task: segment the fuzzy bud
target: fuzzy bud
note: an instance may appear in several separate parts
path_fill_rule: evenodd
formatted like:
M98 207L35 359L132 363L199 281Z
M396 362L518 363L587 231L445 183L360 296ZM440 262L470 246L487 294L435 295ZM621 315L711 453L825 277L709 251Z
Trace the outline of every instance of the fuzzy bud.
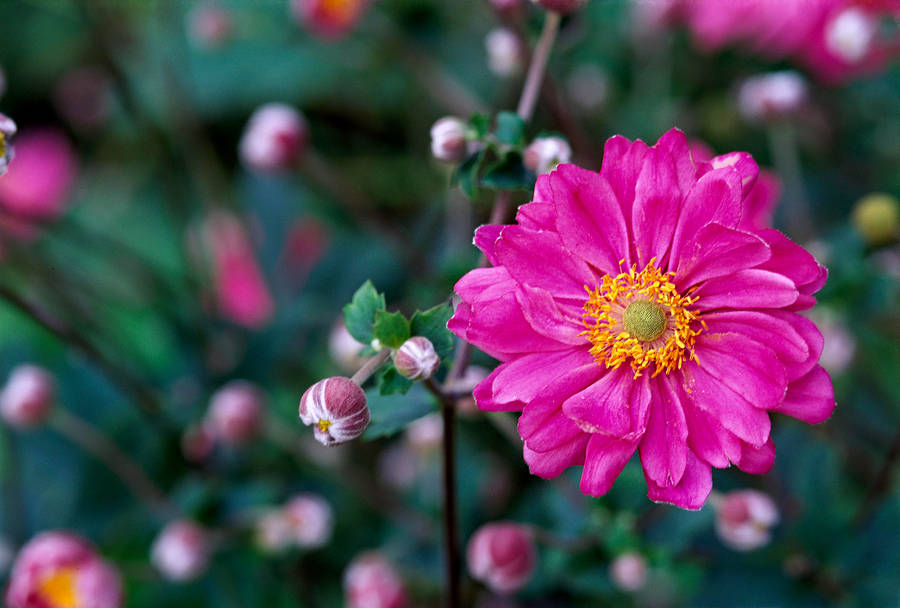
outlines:
M488 66L492 73L502 77L507 77L515 75L522 69L524 61L524 50L519 39L513 31L507 28L496 28L489 32L485 39L485 46L488 58Z
M198 424L188 427L184 432L181 439L181 447L184 458L191 463L200 463L206 460L212 452L215 442L215 438L213 434L207 426L202 424Z
M571 148L565 140L559 137L545 137L536 139L525 149L523 161L526 167L538 174L550 173L559 163L568 163L571 159Z
M257 436L262 425L264 410L264 398L260 390L254 385L248 382L239 380L230 382L221 388L212 396L206 418L206 424L208 428L216 438L230 444L244 444Z
M646 559L638 553L634 552L627 552L616 557L610 566L610 577L614 584L620 589L627 592L633 592L639 590L645 585L647 577L648 567Z
M33 428L43 423L49 414L55 401L56 392L54 379L50 373L36 365L22 364L13 370L6 384L0 393L0 414L9 425L16 428Z
M576 11L582 8L587 2L587 0L531 0L535 3L547 10L556 12L562 14L568 14Z
M203 573L208 566L210 555L210 541L205 530L195 523L185 520L180 520L169 523L156 538L151 549L151 560L154 565L166 579L179 582L194 579Z
M428 379L440 368L440 360L436 353L432 344L427 338L418 336L408 339L393 353L393 362L397 370L403 377L415 381Z
M268 553L275 553L283 551L293 543L294 537L291 524L288 520L283 509L270 509L263 513L255 522L255 537L257 545L264 551Z
M344 575L344 582L345 600L347 608L402 608L408 605L405 588L402 580L390 562L377 553L365 553L354 559L348 567Z
M758 122L782 119L795 115L807 101L807 82L797 71L785 70L751 77L745 80L738 91L738 103L740 112L747 121Z
M433 125L430 132L431 138L431 148L433 156L440 160L448 162L458 162L465 157L467 150L467 127L464 121L455 117L449 116L440 119Z
M469 541L467 552L467 559L470 572L474 578L481 581L492 590L499 593L512 593L524 587L530 579L535 569L537 557L535 545L530 531L524 526L511 522L499 522L485 525L478 529Z
M866 242L871 245L882 245L897 237L900 226L900 202L893 196L883 193L874 193L862 197L854 206L851 217L853 225Z
M825 44L828 50L848 64L855 64L861 61L869 54L878 29L877 19L860 8L856 7L850 7L841 11L830 20L825 28Z
M6 173L9 163L13 156L13 149L11 143L11 138L15 135L17 128L15 122L0 112L0 176Z
M251 116L243 133L239 146L241 160L250 169L262 172L274 172L286 170L296 165L306 149L309 137L307 123L303 116L293 107L279 103L269 103L258 108Z
M330 505L322 497L312 494L300 494L291 499L284 507L284 515L290 529L293 540L299 547L312 549L322 547L330 540L334 525L333 511Z
M317 382L305 391L299 403L299 417L306 426L313 425L314 436L321 443L327 446L337 445L359 437L368 425L370 417L365 394L359 385L345 377L331 377Z
M779 512L773 500L766 494L753 490L741 490L725 494L716 505L716 532L723 543L738 551L748 551L766 545L771 537L770 528L779 521Z

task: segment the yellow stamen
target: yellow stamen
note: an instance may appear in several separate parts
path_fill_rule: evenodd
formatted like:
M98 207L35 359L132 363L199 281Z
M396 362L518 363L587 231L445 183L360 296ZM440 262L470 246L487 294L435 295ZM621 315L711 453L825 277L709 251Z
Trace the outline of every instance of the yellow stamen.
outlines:
M332 18L339 21L347 21L352 19L358 8L359 0L322 0L320 6L320 10L327 15Z
M320 419L316 424L319 430L323 433L327 433L328 429L332 425L332 421L324 419Z
M74 568L60 568L49 575L42 580L39 585L39 593L42 598L54 608L78 608L80 603L76 587L76 581L77 573Z

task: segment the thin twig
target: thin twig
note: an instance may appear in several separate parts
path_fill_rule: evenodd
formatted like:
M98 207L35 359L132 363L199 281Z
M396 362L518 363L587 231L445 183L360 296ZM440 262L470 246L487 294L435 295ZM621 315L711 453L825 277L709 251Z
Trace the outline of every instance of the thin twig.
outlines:
M547 11L542 32L532 57L522 94L516 113L525 121L529 121L533 115L534 110L542 84L548 59L558 31L561 18L559 14L553 11Z
M352 381L359 385L363 385L373 373L391 357L391 348L385 347L374 356L368 359L364 365L351 377Z

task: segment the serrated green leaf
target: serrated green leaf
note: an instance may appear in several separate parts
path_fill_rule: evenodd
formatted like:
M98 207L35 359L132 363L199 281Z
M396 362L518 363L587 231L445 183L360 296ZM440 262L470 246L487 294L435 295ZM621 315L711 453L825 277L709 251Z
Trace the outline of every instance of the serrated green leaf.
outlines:
M415 384L406 396L391 395L381 395L377 389L371 389L366 393L371 419L370 424L363 435L364 439L371 440L392 435L402 430L410 423L430 413L436 409L435 399L419 384Z
M410 322L411 335L425 337L430 340L438 356L443 360L453 351L454 345L453 335L447 328L447 323L453 313L452 307L447 304L442 304L423 311L417 311L413 316Z
M375 314L375 319L373 329L375 338L379 340L381 344L393 348L399 348L410 336L410 324L401 313L397 312L393 313L382 310L378 310Z
M522 156L517 152L510 152L487 169L481 179L481 184L486 187L501 190L533 190L536 178L534 173L524 167Z
M463 164L459 166L454 174L453 180L469 198L475 198L479 183L479 174L485 157L486 151L483 149L470 156Z
M518 147L524 145L525 135L525 122L517 114L510 112L500 112L497 116L497 123L495 135L499 141L505 144Z
M376 312L385 308L385 299L383 294L378 293L371 281L367 280L355 293L350 303L343 308L345 323L348 331L354 339L364 344L369 344L374 337L373 326L375 322Z
M398 393L402 394L406 394L413 385L413 382L399 374L399 373L392 364L382 370L378 377L378 387L381 395L389 395Z

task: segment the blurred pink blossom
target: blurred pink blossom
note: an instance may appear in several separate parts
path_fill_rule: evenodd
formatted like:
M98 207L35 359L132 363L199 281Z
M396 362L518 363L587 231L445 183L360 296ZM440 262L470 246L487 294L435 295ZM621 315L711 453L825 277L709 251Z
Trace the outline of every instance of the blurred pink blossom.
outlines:
M154 541L151 551L151 560L154 565L166 579L179 582L191 580L201 575L208 567L211 549L210 540L205 530L195 523L185 520L178 520L168 523Z
M407 597L404 583L390 562L378 553L370 552L356 557L347 568L344 575L345 602L348 608L402 608L407 606Z
M249 119L239 144L240 158L247 167L255 171L268 172L284 171L296 165L306 150L309 138L308 127L305 119L299 111L288 105L281 103L268 103L257 108Z
M28 364L18 365L12 372L0 395L0 415L10 425L17 428L29 428L37 426L44 422L53 407L56 395L55 382L53 376L43 368Z
M610 575L613 582L619 589L629 592L633 592L642 588L646 583L648 571L648 566L646 558L642 555L634 551L621 554L614 559L610 566Z
M190 40L199 46L211 49L222 45L233 35L234 24L230 13L216 2L212 1L201 1L193 6L189 12L186 19L188 33Z
M331 505L319 495L308 493L296 495L288 501L283 509L286 520L288 524L295 544L303 548L318 548L324 546L330 540L334 525L334 517Z
M771 537L771 528L779 521L779 511L773 500L767 494L754 490L738 490L726 494L713 503L716 509L716 532L723 543L738 551L749 551L768 544Z
M372 0L291 0L290 6L292 14L297 21L313 34L324 39L337 39L343 37L353 30L364 15Z
M186 460L193 463L200 463L207 459L214 449L215 441L215 437L209 428L203 424L198 424L188 427L184 432L181 439L181 445L182 453Z
M467 559L469 570L473 577L497 593L510 593L520 590L531 578L536 566L537 554L531 532L527 527L513 522L498 522L487 524L478 529L468 542Z
M243 444L256 437L260 431L263 424L264 412L264 397L259 388L247 381L237 380L230 382L221 388L212 396L206 418L206 425L216 438L230 444Z

